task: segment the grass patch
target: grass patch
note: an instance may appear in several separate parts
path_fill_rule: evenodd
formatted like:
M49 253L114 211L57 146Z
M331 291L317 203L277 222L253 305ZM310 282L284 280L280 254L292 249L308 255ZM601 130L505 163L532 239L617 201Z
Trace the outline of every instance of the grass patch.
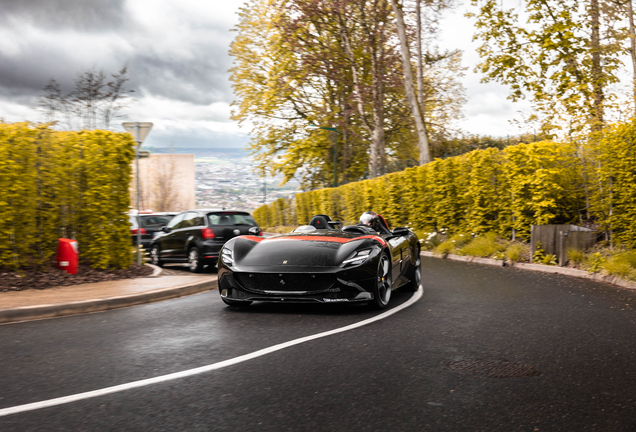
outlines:
M516 262L527 261L526 257L530 255L530 249L528 245L520 243L512 243L507 246L504 252L504 255L506 259L512 262Z
M608 257L599 264L608 274L619 277L631 280L636 280L636 251L626 251L624 252L620 252L614 255Z
M495 233L486 233L486 234L475 237L461 249L461 254L466 255L480 257L489 257L503 251L505 247L497 242L497 237Z
M586 259L582 266L589 272L592 273L600 272L603 268L603 265L606 260L604 256L600 252L596 252L586 256Z
M584 251L579 250L571 248L566 251L566 252L568 259L574 266L579 267L583 265L585 263L586 259L586 255Z
M461 249L472 240L472 236L467 234L454 234L448 239L439 243L439 245L433 248L433 253L441 255L446 255L450 253L456 253L461 254Z

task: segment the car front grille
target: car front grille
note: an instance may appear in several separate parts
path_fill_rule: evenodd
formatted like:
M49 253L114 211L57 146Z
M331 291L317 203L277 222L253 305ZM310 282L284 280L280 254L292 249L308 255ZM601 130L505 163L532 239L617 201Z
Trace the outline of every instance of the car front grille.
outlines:
M334 274L312 274L306 273L300 274L288 273L284 274L272 273L234 273L235 280L245 289L253 292L274 294L278 293L299 294L305 294L322 292L327 290L333 286L336 279Z

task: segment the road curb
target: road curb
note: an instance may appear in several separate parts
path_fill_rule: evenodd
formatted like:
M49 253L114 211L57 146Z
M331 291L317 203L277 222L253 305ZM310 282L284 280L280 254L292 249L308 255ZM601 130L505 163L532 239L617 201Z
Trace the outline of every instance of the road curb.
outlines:
M613 276L596 273L590 273L586 271L564 267L551 266L542 264L524 263L515 263L487 258L464 256L449 254L445 256L437 255L429 251L421 251L420 256L432 257L457 261L470 262L480 264L504 267L509 267L527 270L536 271L547 273L559 274L597 281L614 285L627 289L636 290L636 282L626 280Z
M115 297L86 300L61 304L53 304L21 307L8 309L0 309L0 324L4 324L60 317L104 311L162 301L182 297L215 289L217 285L217 279L185 284L173 287Z
M147 276L142 276L145 278L153 278L160 277L163 271L162 267L157 266L149 263L145 263L144 265L149 267L153 269L153 273L152 274Z

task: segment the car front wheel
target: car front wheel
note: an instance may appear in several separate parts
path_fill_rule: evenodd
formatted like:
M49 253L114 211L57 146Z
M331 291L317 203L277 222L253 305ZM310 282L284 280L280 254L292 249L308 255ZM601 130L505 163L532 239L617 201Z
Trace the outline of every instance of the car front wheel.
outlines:
M191 271L196 273L200 273L203 269L203 263L200 256L199 250L195 246L189 250L188 257L188 264Z
M374 298L372 302L372 307L376 309L385 309L388 305L391 295L392 289L391 266L391 262L387 255L383 253L380 259L378 266L375 286L373 294L374 294Z

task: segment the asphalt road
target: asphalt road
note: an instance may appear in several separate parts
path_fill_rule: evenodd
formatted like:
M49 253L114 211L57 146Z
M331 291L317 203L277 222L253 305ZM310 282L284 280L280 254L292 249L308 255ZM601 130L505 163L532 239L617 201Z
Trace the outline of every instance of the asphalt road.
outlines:
M42 409L0 417L0 431L102 430L159 431L540 431L635 431L636 423L636 293L590 281L505 268L499 268L427 258L422 260L424 296L411 306L387 318L359 328L290 347L228 367L175 380ZM254 304L247 310L233 310L223 305L216 291L175 300L95 314L0 326L0 409L108 387L216 363L287 341L352 324L379 314L364 307ZM539 376L512 378L477 377L450 369L449 364L460 361L508 360L540 370ZM407 302L412 294L395 292L391 307Z

